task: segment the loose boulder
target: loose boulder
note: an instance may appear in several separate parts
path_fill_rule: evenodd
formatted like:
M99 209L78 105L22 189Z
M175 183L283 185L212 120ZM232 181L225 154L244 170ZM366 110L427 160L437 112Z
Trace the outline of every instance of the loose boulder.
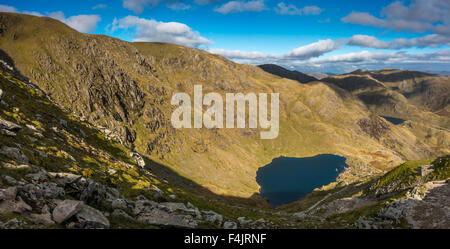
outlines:
M228 222L224 222L223 227L225 229L237 229L237 224L235 222L227 221Z
M65 200L60 203L57 206L53 211L53 219L56 223L60 224L62 223L76 214L82 209L84 205L82 201L70 200Z
M80 228L91 229L107 229L110 227L110 223L108 219L98 210L87 205L84 205L80 211L76 215L77 221L78 219L78 224L77 224Z
M29 161L27 157L22 152L20 149L6 146L3 146L1 149L0 153L6 156L11 159L12 159L18 163L23 164L28 164Z
M0 119L0 129L4 129L10 131L17 132L21 130L22 128L22 127L12 122L2 119Z

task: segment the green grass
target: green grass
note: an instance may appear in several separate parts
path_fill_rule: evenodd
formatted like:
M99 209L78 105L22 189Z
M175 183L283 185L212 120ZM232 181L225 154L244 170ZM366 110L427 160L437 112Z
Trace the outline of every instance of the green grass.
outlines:
M401 184L397 187L408 186L412 184L421 178L419 172L419 168L420 166L429 164L434 160L430 159L425 160L411 161L402 164L390 171L386 174L377 180L377 184L376 184L375 188L381 188L390 184L400 183Z

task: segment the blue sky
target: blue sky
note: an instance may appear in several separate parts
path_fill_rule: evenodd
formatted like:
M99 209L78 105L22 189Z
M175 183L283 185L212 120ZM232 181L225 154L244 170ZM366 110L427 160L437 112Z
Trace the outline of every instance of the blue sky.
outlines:
M45 0L40 1L26 0L0 0L0 11L14 12L47 16L57 19L82 32L109 35L128 41L158 41L169 42L202 49L222 55L236 62L254 64L273 63L302 71L341 73L351 71L358 68L367 69L376 69L390 67L417 70L450 70L450 1L446 0L375 1L335 0L302 1L248 0L121 0L67 1Z

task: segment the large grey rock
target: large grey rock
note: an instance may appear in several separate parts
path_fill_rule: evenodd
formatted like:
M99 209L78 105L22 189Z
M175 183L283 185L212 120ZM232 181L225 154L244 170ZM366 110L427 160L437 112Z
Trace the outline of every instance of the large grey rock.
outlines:
M152 187L149 191L152 195L152 197L156 200L157 200L164 197L164 192L161 190L156 186L152 186Z
M251 222L253 221L249 220L245 217L240 217L238 218L237 219L241 225L245 225L250 223Z
M167 212L160 209L156 208L141 214L137 218L138 221L145 224L158 226L161 227L185 228L196 228L198 225L196 221L194 220L192 216L188 215L180 215L172 213Z
M21 199L21 197L18 197L18 201L17 199L16 204L14 212L17 213L21 213L19 214L26 212L32 211L32 207L30 206Z
M115 209L120 209L124 210L128 209L128 205L126 200L124 199L119 198L114 200L113 200L111 204L112 208Z
M164 203L160 203L160 206L166 208L168 211L173 212L178 210L182 210L183 211L187 210L187 209L184 203L176 203L170 202L166 202Z
M6 189L0 189L0 201L3 200L15 200L17 193L18 192L17 187L10 187Z
M56 223L60 224L62 223L76 214L82 209L84 205L82 201L70 200L65 200L60 203L57 206L53 211L53 219Z
M89 205L93 205L94 206L102 204L103 200L105 200L107 196L107 189L104 185L98 184L92 181L93 182L90 182L88 186L83 192L80 197L80 199Z
M0 201L0 213L16 213L21 214L28 211L32 211L32 208L19 197L18 196L18 200L6 200Z
M41 171L36 173L31 174L27 174L25 177L35 182L40 182L48 180L49 177L47 173Z
M24 164L16 165L9 163L2 163L2 167L7 169L16 170L30 170L32 169L30 165Z
M2 146L0 153L17 162L21 164L28 164L29 162L28 158L24 155L20 149L6 146Z
M21 196L32 202L38 206L42 206L46 204L49 201L47 200L64 198L65 194L65 190L61 187L59 187L56 183L52 182L43 182L36 184L28 184L24 185L21 189Z
M5 136L12 137L16 137L17 135L16 133L5 129L0 129L0 134Z
M213 211L202 211L202 212L204 215L205 222L206 221L210 223L216 224L220 226L222 225L223 220L223 216Z
M95 229L103 229L101 228L107 229L110 227L110 223L108 219L98 210L94 208L87 205L84 205L80 212L76 213L76 217L78 221L78 225L82 228Z
M21 131L22 127L14 123L0 118L0 129L3 129L15 132Z
M228 222L224 222L223 227L225 229L237 229L237 224L235 222L227 221Z
M5 175L5 176L2 177L5 183L7 183L9 185L17 185L18 183L18 181L12 177L10 176Z
M144 160L140 154L134 152L130 152L130 156L135 160L139 167L144 168L146 165Z
M124 219L129 220L134 220L131 216L124 211L120 209L116 209L111 213L111 217L116 218Z
M74 183L78 181L82 181L83 179L84 178L80 175L78 175L70 173L66 173L62 172L60 173L50 172L49 175L55 178L58 183L63 186L70 183Z
M183 203L165 202L159 204L160 208L162 208L170 212L174 212L178 210L181 211L195 215L197 218L201 218L201 212L195 207L191 204L191 208L187 208L185 204Z
M133 214L135 215L139 215L139 214L151 212L151 210L155 209L159 207L159 204L153 201L152 201L145 199L140 199L135 202L135 206L133 210Z
M52 225L56 223L52 220L51 214L47 205L45 205L42 209L41 214L31 214L30 216L32 220L34 220L35 223L46 225Z

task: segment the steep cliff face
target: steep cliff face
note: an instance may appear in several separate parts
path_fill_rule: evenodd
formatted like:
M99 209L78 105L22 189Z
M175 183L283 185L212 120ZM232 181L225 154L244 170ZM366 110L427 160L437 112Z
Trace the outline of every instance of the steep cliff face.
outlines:
M181 175L198 183L218 194L248 197L260 189L255 180L257 169L280 155L299 157L321 154L338 154L347 157L350 167L338 180L350 182L382 172L408 159L416 159L449 153L449 132L430 126L426 122L410 121L401 126L395 126L372 114L365 104L348 91L330 84L319 82L304 84L271 75L256 67L237 64L207 52L175 45L156 43L130 43L104 36L81 34L52 19L13 14L0 14L1 31L0 44L3 60L50 96L56 103L93 124L105 128L120 140L124 145L168 166ZM169 105L174 92L186 92L192 96L194 85L203 85L203 92L234 93L280 93L280 134L276 140L260 140L259 135L260 129L174 129L169 122L174 106Z

